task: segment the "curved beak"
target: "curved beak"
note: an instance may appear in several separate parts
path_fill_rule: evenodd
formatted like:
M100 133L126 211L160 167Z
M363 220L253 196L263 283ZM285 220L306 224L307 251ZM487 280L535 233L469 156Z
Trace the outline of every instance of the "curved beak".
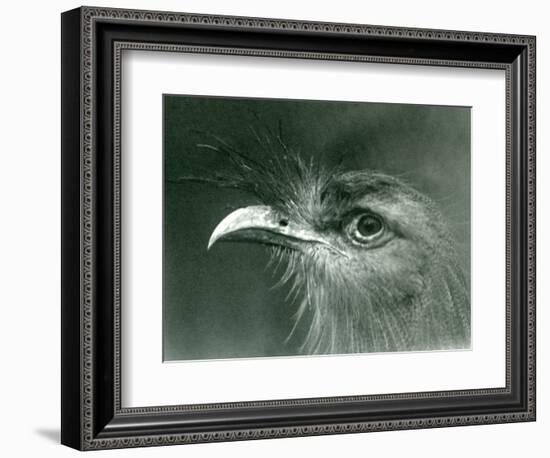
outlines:
M254 242L269 245L275 245L303 251L307 245L312 243L325 245L329 248L340 252L318 233L303 223L293 222L269 206L258 205L238 209L226 216L217 226L212 233L208 243L208 250L218 241Z

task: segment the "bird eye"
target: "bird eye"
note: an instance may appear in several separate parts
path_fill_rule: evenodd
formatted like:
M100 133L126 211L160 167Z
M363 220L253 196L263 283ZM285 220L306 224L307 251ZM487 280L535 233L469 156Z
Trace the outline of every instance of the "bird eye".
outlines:
M368 213L369 214L362 214L354 218L348 226L347 231L350 237L356 242L363 244L367 243L381 234L384 229L384 225L380 217L376 215Z

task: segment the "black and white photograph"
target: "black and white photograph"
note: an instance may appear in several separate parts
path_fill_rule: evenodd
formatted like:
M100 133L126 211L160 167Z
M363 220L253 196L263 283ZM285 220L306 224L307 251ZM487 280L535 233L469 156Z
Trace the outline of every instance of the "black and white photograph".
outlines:
M192 96L164 94L164 211L163 354L166 361L283 356L470 349L470 107Z
M81 7L62 14L62 143L63 251L61 443L79 450L124 448L306 436L509 423L536 421L535 350L535 37L530 35L390 27L93 7Z
M370 432L535 421L535 288L534 267L535 36L408 28L84 7L63 13L62 169L63 173L62 444L84 450Z
M74 0L3 4L2 45L1 223L0 228L2 382L0 391L1 457L71 458L89 452L109 457L272 458L357 456L423 458L545 458L550 424L549 367L550 284L549 199L550 193L549 116L550 34L544 3L533 0L443 3L433 0L380 2L289 0L99 0L90 6Z

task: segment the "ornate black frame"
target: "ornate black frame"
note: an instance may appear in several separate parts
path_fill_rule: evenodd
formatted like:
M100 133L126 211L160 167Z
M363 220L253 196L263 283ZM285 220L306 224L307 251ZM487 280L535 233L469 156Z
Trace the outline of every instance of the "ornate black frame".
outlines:
M84 7L62 13L62 443L81 450L372 431L525 421L535 421L535 37L526 36L252 18L200 15ZM507 245L506 249L507 303L507 379L506 388L345 397L123 409L120 403L120 60L122 50L129 49L346 60L502 69L506 71L507 163Z

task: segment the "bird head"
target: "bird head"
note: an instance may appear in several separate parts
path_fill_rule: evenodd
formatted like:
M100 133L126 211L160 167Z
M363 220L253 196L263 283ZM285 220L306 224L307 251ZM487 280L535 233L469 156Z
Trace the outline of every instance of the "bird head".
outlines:
M285 261L286 269L279 281L291 283L291 289L300 299L296 317L297 322L308 316L308 331L302 346L303 353L312 354L463 348L469 346L469 304L468 289L458 261L453 241L442 215L430 199L395 177L369 170L349 171L325 168L312 160L308 161L286 148L265 163L257 162L225 145L232 163L232 173L215 176L216 184L242 189L252 194L259 200L255 204L237 209L222 219L211 234L208 249L221 242L244 242L261 244L271 248L273 258Z

